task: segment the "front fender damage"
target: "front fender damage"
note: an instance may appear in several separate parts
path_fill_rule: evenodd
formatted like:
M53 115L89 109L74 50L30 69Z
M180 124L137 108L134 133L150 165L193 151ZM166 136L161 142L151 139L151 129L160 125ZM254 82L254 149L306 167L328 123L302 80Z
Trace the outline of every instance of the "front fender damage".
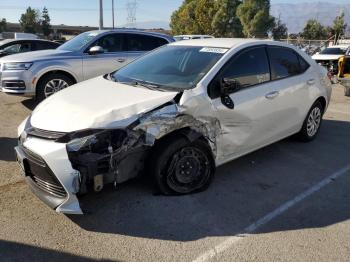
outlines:
M79 170L81 176L79 193L85 193L91 189L98 191L102 190L104 185L110 183L118 184L133 178L143 172L147 159L149 153L156 141L161 139L165 136L178 130L189 130L186 135L190 141L202 137L207 141L211 148L214 158L217 153L217 139L221 130L219 121L215 117L202 116L196 117L186 111L186 108L180 106L174 100L139 116L137 120L132 123L125 128L101 131L101 133L107 133L107 135L101 136L95 136L106 140L107 149L100 152L88 151L83 151L69 152L69 157L74 168Z

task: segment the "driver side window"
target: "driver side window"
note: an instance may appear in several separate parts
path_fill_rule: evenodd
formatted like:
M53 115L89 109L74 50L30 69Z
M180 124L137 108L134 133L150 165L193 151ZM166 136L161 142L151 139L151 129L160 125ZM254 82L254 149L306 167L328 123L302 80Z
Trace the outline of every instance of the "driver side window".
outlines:
M270 76L269 65L266 52L264 47L260 47L251 49L244 51L235 58L233 60L223 73L223 78L236 79L240 88L243 88L263 83L270 80Z
M101 46L104 50L105 53L116 52L124 51L123 48L123 34L110 34L106 35L97 40L91 47L94 46Z
M209 93L209 97L215 98L220 96L220 80L225 79L235 80L236 83L239 90L269 81L270 81L270 73L269 64L265 47L256 47L247 49L234 56L223 69L222 71L216 79Z

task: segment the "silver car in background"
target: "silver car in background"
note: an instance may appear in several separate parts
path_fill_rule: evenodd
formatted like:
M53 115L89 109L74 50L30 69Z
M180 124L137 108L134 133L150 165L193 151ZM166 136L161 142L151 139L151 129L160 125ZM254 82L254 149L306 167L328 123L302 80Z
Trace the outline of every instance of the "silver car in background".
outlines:
M146 52L174 41L172 37L163 34L148 32L137 30L101 30L85 32L77 36L54 50L39 51L22 54L8 56L4 58L0 59L0 87L3 92L28 96L34 96L40 101L60 90L78 82L111 72L118 69Z

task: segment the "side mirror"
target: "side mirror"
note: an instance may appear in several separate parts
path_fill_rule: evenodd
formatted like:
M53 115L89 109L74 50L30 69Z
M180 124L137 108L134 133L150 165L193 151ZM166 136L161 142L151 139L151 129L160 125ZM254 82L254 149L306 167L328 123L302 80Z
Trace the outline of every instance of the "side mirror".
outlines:
M223 105L230 109L234 109L234 103L229 95L235 91L237 91L239 88L239 84L237 80L233 78L222 78L220 82L220 91L221 101Z
M91 55L95 55L104 53L104 49L100 46L94 46L90 48L88 53Z

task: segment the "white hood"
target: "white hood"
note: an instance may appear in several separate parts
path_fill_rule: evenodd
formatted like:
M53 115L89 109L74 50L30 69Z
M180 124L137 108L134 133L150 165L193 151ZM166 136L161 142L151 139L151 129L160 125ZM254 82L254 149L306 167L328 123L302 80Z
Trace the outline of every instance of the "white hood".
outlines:
M177 93L171 92L156 91L140 87L136 87L114 82L101 77L97 77L80 83L61 91L45 100L37 106L32 115L31 120L32 126L44 130L64 132L70 132L90 128L112 128L125 126L137 119L139 114L147 112L173 99Z
M312 59L315 60L337 60L341 57L345 55L334 55L320 54L316 54L312 56Z

